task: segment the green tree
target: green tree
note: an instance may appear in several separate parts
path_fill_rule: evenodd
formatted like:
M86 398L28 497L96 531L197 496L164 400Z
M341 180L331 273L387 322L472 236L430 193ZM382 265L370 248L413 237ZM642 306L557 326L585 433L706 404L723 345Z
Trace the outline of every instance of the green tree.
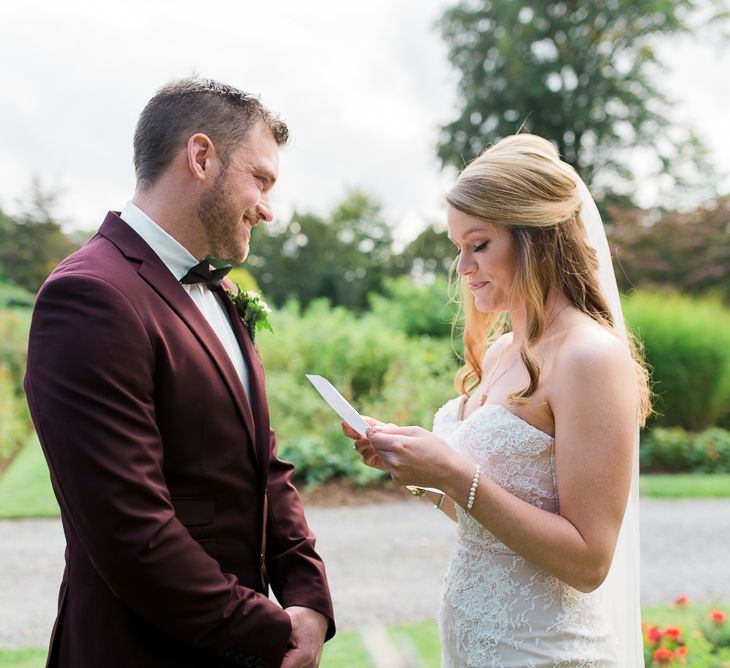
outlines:
M29 290L36 292L49 274L61 260L78 248L78 244L74 243L65 233L53 213L57 200L57 194L44 192L39 182L34 180L29 204L18 216L10 217L0 212L0 275Z
M407 244L401 253L394 260L394 275L407 274L416 280L431 280L436 277L447 276L456 254L455 247L448 238L446 228L438 224L430 224L417 237Z
M460 168L490 144L521 129L551 138L564 158L594 187L627 185L632 174L618 150L645 146L656 152L658 171L672 172L680 184L688 163L701 163L706 171L702 147L690 131L671 130L680 136L670 141L670 101L656 85L656 73L662 68L653 47L656 38L689 31L702 6L695 0L610 0L601 3L590 0L462 0L445 12L438 23L453 66L458 72L459 118L443 126L437 152L443 164ZM722 0L710 0L713 8L724 7ZM606 184L593 180L598 170ZM724 12L717 12L715 19L725 18Z
M358 310L367 307L367 294L373 291L381 293L383 280L388 274L393 256L391 226L384 221L379 203L361 192L352 191L325 218L315 214L295 212L282 228L260 224L255 230L251 253L245 265L251 273L267 299L279 306L292 297L304 305L317 298L327 298L332 304Z

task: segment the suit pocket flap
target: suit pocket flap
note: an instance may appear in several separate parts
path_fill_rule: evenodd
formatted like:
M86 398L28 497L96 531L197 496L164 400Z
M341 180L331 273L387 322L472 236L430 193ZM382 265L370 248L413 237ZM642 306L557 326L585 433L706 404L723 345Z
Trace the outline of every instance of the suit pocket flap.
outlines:
M173 497L172 501L178 520L186 527L207 525L212 523L214 519L214 497Z

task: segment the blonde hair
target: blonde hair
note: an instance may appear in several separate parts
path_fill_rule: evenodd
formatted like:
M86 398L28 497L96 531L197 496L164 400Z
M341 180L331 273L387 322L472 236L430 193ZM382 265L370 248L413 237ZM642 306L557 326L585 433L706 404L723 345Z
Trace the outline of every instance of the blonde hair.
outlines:
M573 168L561 161L556 150L546 139L530 134L519 134L505 138L486 150L463 170L446 196L447 202L456 209L490 222L506 225L513 235L517 259L517 272L513 289L515 296L525 303L527 314L527 332L519 353L530 378L528 386L508 396L510 401L523 404L536 390L540 376L540 367L534 355L534 347L543 335L546 323L545 307L551 290L562 291L574 306L608 329L615 329L609 306L599 287L597 251L588 243L580 215L581 201ZM464 364L455 377L455 388L460 393L469 395L482 381L482 361L487 348L506 329L506 318L501 314L479 312L465 280L461 280L461 294L464 322ZM627 331L635 367L640 396L640 412L642 424L651 412L649 378L638 345Z

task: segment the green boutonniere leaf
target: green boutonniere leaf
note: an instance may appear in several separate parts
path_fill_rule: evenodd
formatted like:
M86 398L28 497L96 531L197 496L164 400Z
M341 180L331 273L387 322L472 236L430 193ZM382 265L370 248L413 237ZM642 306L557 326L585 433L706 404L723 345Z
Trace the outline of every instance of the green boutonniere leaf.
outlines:
M257 331L266 330L273 332L273 329L268 320L268 316L271 312L271 309L261 297L260 293L253 291L243 291L236 282L237 294L231 290L225 289L228 295L235 305L253 343Z

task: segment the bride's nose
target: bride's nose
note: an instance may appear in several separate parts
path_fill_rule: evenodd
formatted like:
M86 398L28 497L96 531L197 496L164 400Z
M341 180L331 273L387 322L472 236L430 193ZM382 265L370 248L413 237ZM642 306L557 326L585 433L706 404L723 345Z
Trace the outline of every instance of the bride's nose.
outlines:
M474 272L476 268L476 263L473 259L469 257L468 253L461 252L458 257L456 268L457 274L461 276L466 276Z

